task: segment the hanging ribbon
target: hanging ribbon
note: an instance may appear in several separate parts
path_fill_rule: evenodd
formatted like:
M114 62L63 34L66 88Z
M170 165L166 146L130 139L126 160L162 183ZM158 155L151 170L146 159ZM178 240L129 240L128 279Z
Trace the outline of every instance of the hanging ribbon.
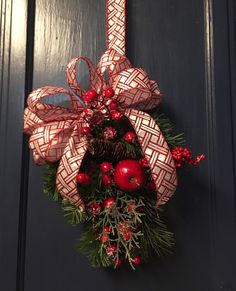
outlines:
M148 162L157 192L157 206L166 203L173 194L177 185L176 171L174 162L170 151L162 133L152 117L143 111L157 107L161 101L161 96L159 88L156 82L148 79L147 73L142 68L132 68L130 61L125 57L125 0L107 0L107 50L102 56L96 68L88 58L78 57L71 60L66 69L67 83L75 95L83 98L87 92L77 83L77 63L82 60L88 65L90 78L90 87L100 95L108 88L112 87L115 93L114 100L118 100L122 107L123 114L127 117L134 128L145 157ZM80 134L80 128L90 126L84 119L82 114L83 108L78 98L65 89L53 86L46 86L33 91L28 98L28 106L25 110L24 121L24 131L30 135L29 145L32 150L35 162L40 165L49 162L60 161L57 173L56 182L58 191L73 204L85 208L77 188L76 177L88 146L86 138ZM69 98L72 109L42 103L42 98L52 96L56 94L66 94ZM109 75L109 79L105 81L103 76L106 71Z

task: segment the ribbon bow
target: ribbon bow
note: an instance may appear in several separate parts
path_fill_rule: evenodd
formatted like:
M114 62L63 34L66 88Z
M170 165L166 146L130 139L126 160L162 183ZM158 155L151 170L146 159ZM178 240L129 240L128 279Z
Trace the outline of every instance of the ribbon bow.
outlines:
M142 68L132 68L130 61L123 55L119 54L115 49L109 49L102 56L96 69L88 58L82 57L78 57L71 60L66 69L67 83L76 96L83 98L87 92L79 86L76 78L77 74L77 63L82 60L88 65L90 78L90 87L100 94L107 88L112 87L115 93L114 100L118 99L122 106L123 113L129 120L132 125L137 136L145 157L149 164L153 180L155 184L157 192L157 205L166 203L173 194L177 185L176 171L174 162L171 153L165 140L158 126L155 122L152 117L143 111L157 107L160 103L161 99L160 91L156 82L148 79L147 73ZM76 176L79 171L83 158L87 150L88 144L86 137L80 134L80 128L90 126L82 117L83 107L80 100L76 97L68 90L60 87L50 86L45 86L34 91L29 95L27 100L28 106L25 110L24 115L24 132L30 135L29 146L32 150L34 159L37 164L41 165L47 162L55 162L60 160L56 178L56 185L59 192L73 204L77 205L83 209L84 205L77 188ZM72 109L65 108L65 107L42 103L42 98L56 94L65 94L69 96ZM106 71L109 75L108 80L104 80L103 76Z

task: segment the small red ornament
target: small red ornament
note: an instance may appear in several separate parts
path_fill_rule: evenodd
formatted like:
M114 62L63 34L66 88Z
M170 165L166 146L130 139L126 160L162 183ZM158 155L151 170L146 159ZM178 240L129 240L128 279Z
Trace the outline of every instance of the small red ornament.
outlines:
M84 102L89 103L93 101L91 97L87 95L86 94L83 98Z
M134 160L124 160L120 162L119 162L115 169L114 174L114 180L117 186L122 190L128 192L134 192L138 190L144 185L146 180L145 173L143 168L138 161Z
M122 117L122 113L118 111L113 111L112 110L111 115L112 120L119 121Z
M106 198L104 201L104 207L106 208L110 208L115 205L115 198L113 197L108 197L110 198Z
M126 230L126 231L123 232L123 235L126 241L129 241L130 240L132 236L131 237L131 232Z
M79 173L78 175L77 173L76 179L78 184L84 185L86 186L90 184L91 183L91 179L90 178L87 174L83 173Z
M79 134L89 136L87 135L91 135L91 131L90 127L82 127L81 129L80 127Z
M111 176L109 176L106 174L102 174L102 182L104 186L108 186L108 187L112 185L113 184L113 180Z
M119 257L119 259L114 259L113 262L114 266L115 264L115 267L119 267L122 263L122 261Z
M112 110L116 110L117 112L118 108L118 105L116 101L111 101L109 105L109 109Z
M111 88L107 88L105 91L105 96L108 98L112 98L113 97L115 93L113 89L110 87Z
M107 234L102 234L100 238L100 240L102 243L103 244L107 242L108 240L109 239Z
M95 216L99 215L102 209L101 204L95 201L93 201L89 203L87 207L88 207L88 211L91 215Z
M103 173L107 173L113 170L113 167L111 163L107 162L103 162L100 166L100 168L102 172Z
M116 138L117 137L117 133L114 127L108 126L110 127L107 127L104 129L102 137L106 140L112 140Z
M106 252L108 256L113 256L114 254L117 250L117 246L114 244L111 245L111 246L106 249Z
M133 262L135 265L139 265L141 262L141 260L138 256L133 258Z
M110 227L109 226L105 226L104 229L105 234L106 233L110 233Z
M87 94L88 98L89 96L91 101L90 102L94 101L97 97L98 96L97 92L93 89L91 89L87 92L86 96Z
M133 132L128 132L125 134L125 138L126 142L131 143L133 143L134 142L136 138L136 134Z

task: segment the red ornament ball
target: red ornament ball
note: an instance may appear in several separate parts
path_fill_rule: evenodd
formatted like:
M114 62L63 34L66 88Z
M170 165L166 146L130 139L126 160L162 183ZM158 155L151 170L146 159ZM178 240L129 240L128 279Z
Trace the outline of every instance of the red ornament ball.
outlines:
M102 172L103 173L107 173L113 170L113 167L111 163L107 162L103 162L100 166L100 168Z
M82 127L81 129L80 127L79 133L82 135L87 135L85 136L91 135L91 131L90 127Z
M116 110L117 112L118 108L118 105L116 101L111 101L109 105L109 109L112 110Z
M110 208L115 205L115 197L108 197L110 198L106 198L104 201L104 207L106 208Z
M139 265L141 262L141 260L138 256L133 258L133 262L135 265Z
M146 179L145 172L143 168L137 160L124 160L120 162L119 162L115 169L114 174L114 180L117 186L122 190L126 192L134 192L140 189L145 183Z
M104 186L111 186L113 184L113 180L112 177L109 176L105 174L102 174L102 182Z
M113 111L112 110L111 115L112 120L117 121L119 121L122 117L122 113L118 111Z
M134 132L128 132L125 134L125 138L126 142L131 143L135 141L136 135Z
M113 97L115 93L113 89L111 88L107 88L105 91L105 97L110 98L112 98Z
M86 186L90 184L91 183L91 179L90 178L87 174L83 173L79 173L78 175L77 173L76 179L78 184L84 185Z
M86 95L90 98L91 101L90 102L94 101L97 97L98 96L97 92L93 89L90 89L87 93Z

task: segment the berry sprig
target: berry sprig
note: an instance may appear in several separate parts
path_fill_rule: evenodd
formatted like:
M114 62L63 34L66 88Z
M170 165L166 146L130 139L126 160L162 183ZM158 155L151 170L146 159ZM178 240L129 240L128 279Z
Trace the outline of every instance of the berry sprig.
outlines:
M198 155L195 157L192 156L192 151L185 147L176 147L172 149L172 155L175 162L176 169L181 167L185 164L189 165L196 166L201 162L201 160L205 159L205 155L204 154Z

